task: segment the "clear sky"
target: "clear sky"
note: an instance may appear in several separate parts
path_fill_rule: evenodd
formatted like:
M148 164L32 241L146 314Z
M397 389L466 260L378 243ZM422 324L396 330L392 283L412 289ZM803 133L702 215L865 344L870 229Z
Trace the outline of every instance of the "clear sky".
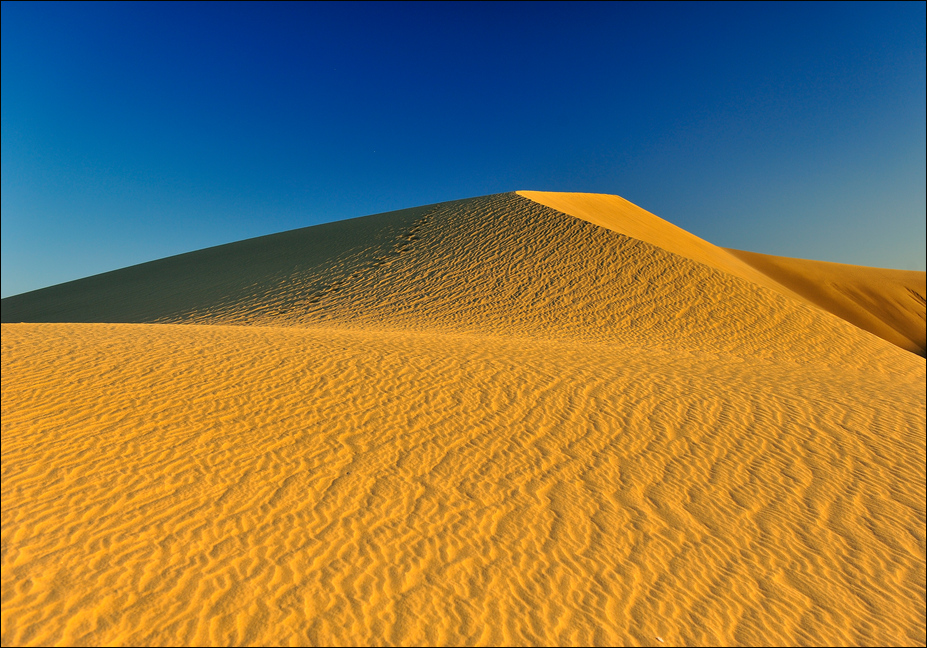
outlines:
M925 168L927 133L925 3L651 4L604 3L226 4L2 3L2 292L5 296L178 253L307 225L454 199L522 189L615 193L718 245L781 255L904 269L925 270Z

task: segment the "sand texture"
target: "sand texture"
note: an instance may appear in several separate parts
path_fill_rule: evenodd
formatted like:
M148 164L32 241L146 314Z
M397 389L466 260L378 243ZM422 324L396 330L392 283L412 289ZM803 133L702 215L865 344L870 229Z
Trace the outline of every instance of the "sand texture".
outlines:
M550 645L925 644L925 445L924 274L771 257L718 248L615 196L518 192L440 204L298 230L173 257L5 299L2 312L2 645L301 645Z

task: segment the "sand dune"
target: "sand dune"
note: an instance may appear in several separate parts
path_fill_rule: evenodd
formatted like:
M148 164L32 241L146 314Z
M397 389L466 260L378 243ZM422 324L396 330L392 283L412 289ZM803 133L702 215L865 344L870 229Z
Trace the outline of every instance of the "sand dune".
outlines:
M451 202L284 233L153 262L2 300L2 644L534 644L538 645L875 644L923 645L925 641L925 361L904 348L924 336L910 292L923 294L923 275L763 257L713 246L616 197L525 192Z
M617 341L684 346L756 356L781 355L781 343L789 341L793 359L805 353L822 359L853 361L858 329L834 320L809 300L736 257L615 196L520 192L533 198L504 194L423 207L298 230L181 255L5 299L2 310L3 322L78 322L240 324L275 326L328 325L477 333L605 342ZM569 215L537 202L542 199L569 210ZM881 353L878 344L867 351L866 363ZM599 213L597 224L589 222L590 213Z

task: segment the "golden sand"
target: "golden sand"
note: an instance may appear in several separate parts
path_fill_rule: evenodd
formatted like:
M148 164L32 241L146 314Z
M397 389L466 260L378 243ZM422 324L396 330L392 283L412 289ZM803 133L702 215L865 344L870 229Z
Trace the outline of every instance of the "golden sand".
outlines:
M521 192L448 203L285 233L166 259L4 300L3 322L85 322L2 324L2 644L129 644L904 644L925 643L925 362L902 343L923 338L923 275L753 256L713 246L616 197ZM868 332L854 319L864 310L882 329Z

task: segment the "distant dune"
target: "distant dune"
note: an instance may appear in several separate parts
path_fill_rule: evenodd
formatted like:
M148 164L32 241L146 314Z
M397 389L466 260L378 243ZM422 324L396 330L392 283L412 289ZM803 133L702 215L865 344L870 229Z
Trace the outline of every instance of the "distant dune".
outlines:
M522 191L426 206L276 234L142 264L2 300L2 641L4 645L137 644L530 644L534 645L813 644L925 644L925 384L925 274L800 260L719 248L616 196Z
M921 356L927 355L927 339L925 332L926 295L925 272L893 270L772 256L736 250L728 251L808 301L867 331Z

